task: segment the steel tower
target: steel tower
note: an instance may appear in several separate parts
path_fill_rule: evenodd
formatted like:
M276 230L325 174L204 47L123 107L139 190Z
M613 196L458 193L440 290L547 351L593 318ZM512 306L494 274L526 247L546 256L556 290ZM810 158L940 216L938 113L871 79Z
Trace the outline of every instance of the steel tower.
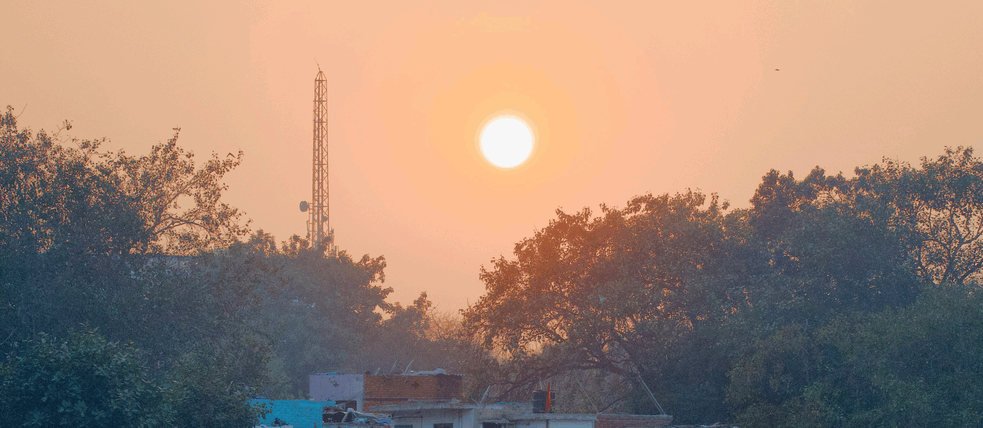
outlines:
M329 216L328 139L328 120L326 78L320 67L315 80L315 93L313 109L313 160L312 183L312 199L310 205L310 216L308 222L308 237L314 246L321 244L325 245L332 254L334 252L333 237L333 231L330 227Z

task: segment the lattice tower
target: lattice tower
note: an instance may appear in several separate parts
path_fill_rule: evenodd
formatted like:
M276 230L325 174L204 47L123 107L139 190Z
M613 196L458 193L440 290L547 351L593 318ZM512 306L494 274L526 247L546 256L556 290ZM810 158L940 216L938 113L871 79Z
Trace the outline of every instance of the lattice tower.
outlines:
M328 120L326 78L320 67L315 80L315 96L313 106L313 153L312 198L310 206L310 217L308 223L308 236L314 246L323 242L329 249L333 249L333 232L330 228L329 215L328 139Z

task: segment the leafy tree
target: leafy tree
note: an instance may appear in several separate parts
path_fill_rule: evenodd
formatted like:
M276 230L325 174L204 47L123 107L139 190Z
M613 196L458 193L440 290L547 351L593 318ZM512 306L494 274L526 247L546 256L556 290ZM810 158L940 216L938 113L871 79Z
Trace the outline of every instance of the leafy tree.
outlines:
M432 353L440 351L430 348L426 335L430 325L430 311L433 305L427 298L426 293L422 293L411 305L404 307L398 303L390 305L385 309L388 317L367 333L359 352L360 356L355 372L372 371L383 368L387 374L393 365L403 364L398 369L402 369L409 365L419 370L433 369ZM395 354L391 351L395 349L401 350Z
M133 273L147 263L148 257L193 253L225 246L246 232L238 211L220 202L225 187L221 182L222 176L237 165L242 154L221 159L215 156L201 168L195 169L191 153L186 153L176 145L177 133L169 142L152 147L150 155L138 157L98 151L102 140L70 140L74 148L45 133L18 128L11 107L0 118L0 276L0 296L6 304L0 308L0 324L11 339L26 338L38 332L63 332L85 321L97 326L116 320L121 303L134 301L135 280ZM182 203L190 206L179 213Z
M6 423L29 427L46 427L59 426L82 427L127 426L140 427L169 426L170 414L163 400L160 387L147 377L144 365L136 350L129 345L106 341L99 333L93 330L71 332L64 341L41 333L36 340L21 342L19 347L0 368L0 411Z
M817 168L801 181L773 170L764 176L749 209L724 213L725 207L696 193L636 197L623 209L602 208L602 215L594 219L588 209L573 215L560 212L548 227L516 245L515 260L498 259L482 274L488 293L464 314L468 329L483 338L488 349L501 349L505 358L487 383L502 386L503 395L527 390L540 380L564 373L597 370L619 374L636 386L642 378L681 423L727 420L729 412L724 398L730 396L732 410L752 405L770 405L776 413L803 414L792 408L815 374L809 358L814 354L806 338L844 312L870 313L911 304L921 291L910 231L898 225L897 210L858 181L829 175ZM639 386L625 397L638 412L659 412ZM756 381L735 385L734 364ZM792 354L809 356L800 364L786 364ZM776 393L772 383L781 378L782 392Z
M922 289L917 264L911 256L916 241L912 232L899 217L899 210L887 199L880 197L867 179L846 180L840 175L828 176L818 167L801 181L773 170L764 176L748 210L752 241L764 257L766 264L759 274L746 278L749 305L737 318L746 330L737 334L743 337L744 345L736 348L728 377L727 402L743 426L825 426L813 416L820 411L808 397L818 391L815 379L821 374L822 361L829 361L830 346L820 344L814 339L817 332L845 314L871 314L890 308L902 308L914 303Z
M913 306L844 320L830 325L818 335L818 340L835 348L843 358L842 370L868 388L847 388L852 384L839 380L844 374L833 371L825 377L825 389L836 393L821 395L815 400L825 408L841 410L824 415L834 421L843 418L848 426L928 426L953 427L980 426L983 422L983 400L978 391L979 382L983 381L983 302L977 286L955 287L927 291Z
M165 253L172 254L195 254L200 251L226 246L247 233L238 210L220 201L226 185L221 182L223 176L240 164L242 153L221 158L216 154L200 168L195 167L192 153L186 152L177 145L178 131L167 142L153 146L149 155L134 157L121 152L107 153L98 151L104 140L71 140L72 148L58 142L44 131L33 133L29 128L19 129L11 107L0 118L0 181L3 191L0 195L0 207L5 214L0 225L0 242L10 252L37 254L64 249L91 254ZM190 205L179 212L184 204Z
M790 324L779 329L769 336L758 339L755 344L746 350L747 354L738 360L734 368L729 372L730 382L727 387L727 401L736 412L740 426L757 427L816 426L808 417L812 413L804 406L804 392L816 376L817 364L815 360L817 352L811 337L800 325Z
M10 261L29 255L57 252L100 254L126 254L143 236L137 212L138 208L114 182L113 171L105 156L96 152L101 141L73 141L78 148L69 148L55 142L52 136L43 131L32 133L30 129L18 129L13 110L9 107L0 119L0 211L4 214L0 223L0 243L4 248L4 259Z
M372 258L366 255L356 262L344 250L335 257L326 255L324 246L281 256L282 267L277 276L276 299L270 302L269 313L277 328L275 352L282 357L283 368L296 395L305 396L311 373L349 369L360 359L359 349L365 345L365 340L382 320L381 312L389 307L385 299L392 289L380 285L384 279L385 258Z
M742 427L874 427L929 426L952 427L979 426L983 421L977 385L983 375L983 364L979 357L983 352L983 307L978 288L954 286L926 291L913 306L900 309L888 308L881 312L844 314L822 328L808 333L798 326L789 326L758 344L753 354L741 359L731 372L728 398Z
M403 370L408 366L415 371L441 369L449 373L463 373L476 362L473 358L482 353L480 347L463 330L460 317L455 314L439 312L424 291L413 303L405 307L398 303L390 304L386 310L387 317L366 335L360 348L358 362L352 368L357 372L381 370L386 373L394 369ZM466 379L465 383L476 389L475 382ZM398 354L392 351L399 350ZM468 390L473 395L474 391Z
M983 265L983 162L973 155L973 148L946 148L945 153L934 159L922 158L920 170L902 162L886 160L883 164L857 170L858 180L866 191L890 204L895 213L894 222L898 228L910 231L916 240L914 253L921 275L938 284L961 284L969 280L977 280Z
M757 307L748 325L757 326L746 347L737 352L727 390L728 401L741 426L914 426L931 424L962 426L978 424L965 395L944 394L966 389L951 381L939 388L934 375L950 372L951 367L929 373L916 370L894 371L892 364L922 364L933 359L919 348L939 349L952 346L947 341L965 342L976 327L963 321L955 325L926 327L933 332L947 330L946 340L912 334L927 329L919 320L961 319L937 304L941 292L930 290L920 297L926 280L950 285L974 278L978 261L972 227L977 210L972 193L977 179L971 150L956 149L934 160L924 159L920 170L893 161L857 170L857 179L828 178L818 167L803 181L773 171L766 176L753 201L750 221L763 241L773 271L769 285L750 295ZM970 374L975 368L963 365L958 371ZM962 302L952 307L972 311Z
M0 249L0 297L5 303L0 309L0 324L11 341L57 326L59 332L65 332L84 320L75 317L84 304L96 298L97 287L92 279L100 272L119 270L119 255L125 255L141 236L137 209L112 182L111 172L94 152L98 142L81 141L76 149L63 147L44 131L34 134L29 129L18 129L10 107L0 119ZM92 255L116 256L92 259Z
M884 208L883 202L866 197L858 188L856 181L845 180L841 175L827 176L821 168L815 168L804 180L796 181L790 172L784 176L773 170L766 175L751 201L749 223L758 246L763 252L767 266L761 271L769 281L752 291L759 310L769 312L760 322L777 325L793 323L817 327L830 317L845 311L877 311L885 307L910 304L918 294L918 280L911 258L906 231L893 227L893 212Z
M177 143L180 128L175 128L173 137L165 143L153 146L149 155L136 157L120 152L110 156L110 163L117 181L116 185L130 198L138 204L143 227L149 239L133 250L144 253L158 253L192 255L208 250L226 247L248 233L248 227L240 222L241 211L221 201L221 195L228 187L221 181L225 174L237 167L241 161L243 153L239 151L237 155L229 154L223 158L215 154L199 168L194 167L193 153L184 151Z
M244 373L242 367L252 367L268 358L268 347L241 345L265 339L248 331L249 312L256 312L256 280L256 270L204 252L227 246L245 232L237 210L221 203L222 176L237 165L241 156L215 157L197 170L190 155L176 145L177 134L167 143L155 146L148 157L99 152L100 141L76 140L61 144L55 136L18 128L11 108L0 119L0 302L1 353L17 351L14 344L46 339L41 333L72 336L71 330L83 322L95 326L112 339L134 341L144 350L138 355L151 361L149 375L161 380L171 376L185 354L211 364L208 377L198 376L199 384L177 383L198 390L221 377L238 379L244 385L229 385L244 406L243 388L261 386L264 377L255 371ZM60 371L39 371L20 387L44 389ZM57 354L64 365L85 364L94 354L71 349ZM124 412L155 415L138 403L120 402ZM217 356L227 353L244 357L224 367ZM81 344L89 348L103 346L90 340ZM119 382L127 381L128 372L121 372ZM41 404L33 412L47 412ZM198 255L194 259L175 255Z
M603 217L593 218L589 209L570 215L560 211L548 227L516 245L516 260L495 259L491 269L482 269L481 276L489 293L465 312L467 326L484 336L486 343L500 345L509 355L520 357L527 355L541 345L568 346L578 351L575 369L599 368L621 373L632 370L631 362L651 343L638 343L651 337L636 333L640 330L672 329L694 315L698 308L685 305L687 298L682 292L685 281L713 261L709 253L718 247L722 232L719 209L715 201L706 209L699 209L705 200L701 194L692 193L675 197L638 197L623 211L602 206ZM672 320L666 325L660 322L666 319Z
M726 352L716 332L734 304L728 267L731 260L726 255L738 252L740 241L729 239L729 230L742 227L740 218L726 218L715 197L708 202L703 194L691 192L674 196L644 196L633 198L623 210L602 206L602 215L594 218L588 209L572 215L559 211L549 226L515 246L515 260L493 259L491 268L480 272L488 293L465 312L465 322L470 331L482 337L486 346L501 349L506 357L502 376L492 383L502 386L501 395L526 390L543 379L572 370L601 370L621 375L636 382L640 375L649 379L660 393L672 394L678 383L666 384L663 374L684 369L678 366L699 363L690 355L673 352L690 346ZM724 378L725 368L716 372L698 371L711 378ZM722 384L712 388L722 401ZM697 383L712 382L700 375ZM706 413L707 407L692 411ZM683 415L683 420L697 415Z
M169 374L164 395L174 414L173 420L176 426L212 428L235 428L255 425L258 419L264 415L267 409L251 406L248 401L255 392L263 390L261 381L267 377L266 356L270 355L268 342L254 338L223 339L220 343L199 343L198 346L206 349L196 349L180 357L173 371Z

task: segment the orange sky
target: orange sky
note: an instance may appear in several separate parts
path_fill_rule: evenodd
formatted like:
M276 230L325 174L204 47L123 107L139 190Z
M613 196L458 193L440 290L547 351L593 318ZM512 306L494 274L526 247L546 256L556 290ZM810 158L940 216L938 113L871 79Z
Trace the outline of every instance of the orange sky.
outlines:
M847 173L887 156L911 162L941 153L945 145L982 145L983 131L983 2L863 1L632 2L520 1L466 2L295 1L287 5L254 1L171 1L156 5L130 1L28 2L5 4L0 16L0 103L23 111L20 124L50 130L71 118L73 136L111 139L106 147L140 154L181 127L181 144L204 157L210 152L246 151L243 165L228 177L228 201L244 210L254 225L280 238L306 233L299 202L310 199L313 82L319 62L328 78L331 215L339 246L353 254L385 255L395 300L406 303L425 290L443 311L460 309L484 294L477 271L493 257L510 254L514 243L548 224L558 206L570 211L603 203L622 206L632 195L699 189L718 193L737 207L746 207L762 175L772 168L803 175L814 166ZM505 110L516 111L534 123L541 143L528 165L506 173L488 166L476 152L475 131L489 115Z

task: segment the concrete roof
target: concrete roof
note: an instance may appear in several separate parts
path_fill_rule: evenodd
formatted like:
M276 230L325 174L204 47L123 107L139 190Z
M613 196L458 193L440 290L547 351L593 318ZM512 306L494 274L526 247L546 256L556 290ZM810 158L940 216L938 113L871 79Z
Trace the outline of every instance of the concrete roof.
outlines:
M470 410L518 410L522 407L530 407L524 403L493 403L481 405L461 402L456 400L448 402L413 402L402 404L381 405L373 407L373 412L386 413L396 416L402 413L453 410L459 411ZM506 418L511 421L556 420L570 420L595 421L598 415L592 414L550 413L535 413L527 411Z
M573 420L592 421L596 420L597 415L593 414L574 413L528 413L520 415L517 417L510 418L510 421L546 420Z
M373 406L373 412L382 412L386 413L412 411L431 410L459 410L476 409L480 407L479 405L466 403L454 400L456 401L428 402L423 401L413 402L409 402L405 404L393 404Z

